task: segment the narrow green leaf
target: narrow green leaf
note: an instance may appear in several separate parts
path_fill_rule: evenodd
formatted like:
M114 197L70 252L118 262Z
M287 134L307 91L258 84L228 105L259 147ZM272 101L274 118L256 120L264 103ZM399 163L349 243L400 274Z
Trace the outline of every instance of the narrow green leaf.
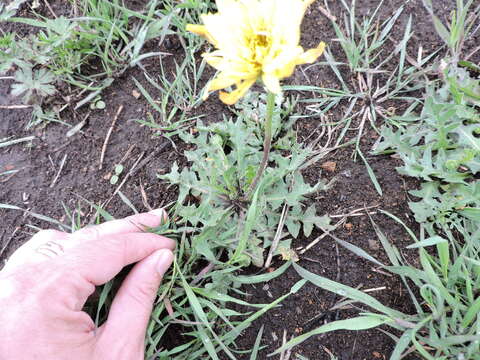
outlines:
M313 330L299 336L289 341L274 352L270 356L280 353L293 347L301 343L310 337L316 335L338 330L352 330L354 331L370 329L387 323L393 320L384 317L372 316L359 316L351 319L334 321L319 327Z
M434 236L429 238L428 238L411 245L407 246L406 248L410 249L417 248L421 248L439 244L440 243L448 243L448 241L439 236Z
M389 316L397 318L404 318L405 316L403 313L387 307L371 296L361 291L328 279L324 277L314 274L306 270L293 262L293 266L300 276L305 279L322 288L335 293L340 296L349 298L360 302L372 308Z
M279 276L285 272L290 266L292 262L285 262L284 264L277 269L269 273L266 273L258 275L248 276L242 275L238 276L235 278L235 282L242 284L254 284L263 282L267 282Z
M364 163L366 167L367 171L368 174L376 190L379 194L381 196L383 196L383 192L379 183L373 171L360 149L357 150L357 151Z
M264 328L264 325L262 325L259 331L255 341L254 346L251 353L250 360L257 360L258 352L260 348L261 341Z

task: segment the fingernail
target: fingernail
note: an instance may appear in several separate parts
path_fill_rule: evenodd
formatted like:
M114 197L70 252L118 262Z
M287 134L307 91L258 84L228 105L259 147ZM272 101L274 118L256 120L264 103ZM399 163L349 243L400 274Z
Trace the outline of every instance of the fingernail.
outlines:
M157 262L156 269L158 273L162 276L164 275L164 274L168 269L172 263L173 261L173 254L170 250L166 249L162 249L164 250L160 250L160 251Z

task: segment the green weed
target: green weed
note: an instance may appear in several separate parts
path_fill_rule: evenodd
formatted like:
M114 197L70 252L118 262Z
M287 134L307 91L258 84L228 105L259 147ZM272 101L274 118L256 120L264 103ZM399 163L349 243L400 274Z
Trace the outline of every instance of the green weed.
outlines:
M414 63L409 65L406 60L410 58L407 52L407 46L412 35L412 18L410 17L403 31L403 37L398 43L390 44L392 31L403 11L403 5L392 16L381 23L377 18L378 11L383 4L382 0L370 16L358 20L355 13L356 1L349 4L342 0L346 12L342 24L332 21L336 36L346 58L346 62L339 62L327 48L325 54L326 62L339 82L340 88L324 88L312 86L287 87L288 90L296 90L310 93L311 97L299 101L305 103L312 117L321 117L343 104L348 104L341 117L336 145L340 143L348 131L356 131L354 159L359 155L366 167L371 180L379 194L383 194L379 183L365 156L360 149L360 141L368 124L377 131L378 117L386 122L397 109L391 107L392 101L407 103L413 108L418 104L418 99L411 94L416 90L422 89L423 85L418 81L426 70L420 70L430 61L434 54L424 57L420 55ZM384 48L389 45L394 47L387 55ZM392 61L396 65L391 68ZM328 9L328 2L324 4Z
M434 13L432 2L431 0L423 0L424 5L431 15L434 26L438 34L448 47L452 60L455 64L461 59L464 43L467 38L474 35L479 29L476 23L480 15L480 5L473 9L473 0L468 0L465 4L464 0L456 0L456 9L452 11L450 21L445 25Z
M426 95L419 115L414 112L420 102L414 102L402 116L391 117L381 131L381 139L375 149L377 153L396 154L405 164L397 169L402 174L423 180L419 190L409 191L417 200L409 203L416 220L420 223L420 238L394 215L382 212L403 225L414 243L407 248L418 248L421 268L413 267L405 261L399 249L394 246L372 220L376 233L387 254L390 264L384 264L353 244L340 243L354 253L401 277L416 310L411 316L386 306L360 290L349 287L312 273L294 264L299 275L316 285L348 299L342 304L353 304L361 311L358 317L331 322L291 340L273 353L277 354L295 346L312 336L336 330L359 330L386 326L400 331L400 337L382 329L395 343L395 348L390 356L390 360L398 360L413 352L429 360L464 359L478 359L480 338L478 316L480 302L476 290L480 284L478 255L480 211L480 189L476 178L480 169L480 114L478 110L479 80L470 73L470 64L458 60L464 40L478 17L477 11L467 12L472 2L457 1L457 9L448 30L434 17L435 26L449 47L453 60L443 61L440 66L440 80L424 83ZM365 59L358 56L350 42L342 45L352 66L351 70L364 71L359 64L363 61L368 62L368 50ZM356 99L344 89L336 92L337 96ZM418 290L418 297L412 289L413 284Z
M132 66L141 66L141 62L149 57L164 55L160 52L143 52L144 44L155 38L163 40L165 36L173 33L170 27L171 15L164 15L157 9L159 1L150 2L145 13L135 12L126 8L117 0L109 2L92 0L85 0L79 4L81 16L69 19L62 17L51 19L38 17L34 19L13 17L14 8L4 9L6 21L21 23L31 26L39 31L21 39L17 34L3 34L0 40L0 72L4 73L12 69L18 69L15 73L14 95L25 94L24 99L35 106L34 110L38 114L47 114L42 108L44 98L53 94L57 83L64 82L83 91L73 91L68 102L77 101L76 109L93 100L119 76ZM82 99L78 99L86 90L91 92Z
M358 317L331 322L291 340L274 353L277 353L297 345L312 336L341 329L346 330L362 330L385 325L401 332L400 337L382 329L396 343L395 348L390 356L390 360L399 360L414 350L425 359L434 360L459 359L477 359L479 348L478 321L477 316L480 302L474 290L480 283L478 268L478 245L479 235L477 225L458 222L454 228L463 236L465 244L458 243L453 235L455 231L448 231L446 239L438 235L425 238L423 230L419 241L413 234L414 244L409 248L418 248L421 265L420 269L411 266L403 260L400 251L388 241L386 237L376 226L377 234L385 249L392 265L384 265L385 269L402 277L414 303L417 313L413 315L408 315L382 305L379 301L360 290L349 287L312 273L295 264L293 265L300 276L318 286L348 299L345 303L354 304L361 312ZM419 289L420 299L415 298L408 284L407 279ZM436 252L425 250L431 246ZM377 312L368 312L369 308Z

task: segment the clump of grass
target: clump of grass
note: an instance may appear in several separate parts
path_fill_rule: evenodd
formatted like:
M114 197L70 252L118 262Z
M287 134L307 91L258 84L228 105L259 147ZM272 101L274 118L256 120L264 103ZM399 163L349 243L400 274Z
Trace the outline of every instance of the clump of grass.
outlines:
M346 12L342 20L331 20L336 36L334 41L339 43L346 59L345 63L338 61L329 49L325 51L326 62L322 64L329 67L340 84L339 88L324 88L313 86L296 86L288 87L289 90L296 90L310 93L311 97L299 101L306 105L311 117L322 117L341 105L348 104L342 115L342 120L338 123L339 133L337 140L338 145L350 130L357 133L354 137L355 149L352 156L355 160L358 155L365 165L371 180L379 195L384 194L376 177L360 147L360 142L368 123L377 133L379 120L388 121L395 109L391 107L392 101L406 103L413 109L419 104L418 98L411 94L424 86L418 81L428 69L421 70L432 58L434 54L424 57L420 54L415 62L408 54L407 47L412 35L412 17L410 16L404 29L402 38L396 43L392 43L392 32L404 10L403 5L391 16L382 22L378 18L378 13L382 5L383 1L367 16L360 19L356 17L356 0L349 3L341 0ZM393 51L386 53L385 48L392 45ZM328 2L324 5L328 10Z
M93 100L119 76L132 66L141 66L141 62L149 57L164 55L160 52L143 52L144 45L154 38L162 40L168 35L173 33L170 27L171 16L163 14L157 9L160 5L158 1L150 2L145 12L137 12L127 9L117 0L109 2L92 0L78 1L79 16L71 18L61 16L53 19L37 16L33 18L24 18L14 17L15 8L4 8L2 14L6 21L26 24L38 30L23 38L13 33L4 33L0 39L0 73L12 72L15 82L13 95L23 95L23 103L35 105L33 125L48 117L42 106L45 102L45 98L55 93L57 84L68 83L71 93L63 97L66 104L60 107L55 107L57 118L61 111L73 102L75 110ZM55 115L52 111L48 111L51 117ZM91 92L86 97L84 92Z
M472 12L468 11L472 1L465 4L461 0L457 2L457 11L452 13L452 20L448 27L443 26L438 18L434 17L435 27L448 46L449 52L446 59L441 60L439 80L425 83L425 101L420 102L422 109L421 114L416 115L412 106L401 116L391 117L381 131L382 137L376 148L377 153L395 153L405 164L397 169L401 174L422 179L421 189L409 192L416 198L409 205L420 227L419 237L395 216L387 212L383 213L401 224L414 242L408 248L418 249L421 268L413 267L404 260L399 249L390 243L379 227L371 220L391 264L384 264L350 243L347 248L388 271L401 277L414 305L416 312L410 315L385 306L373 297L363 292L312 273L295 264L293 266L303 278L322 288L348 298L341 304L354 304L361 314L354 318L331 322L291 340L273 354L290 349L312 336L335 330L359 330L373 328L383 325L400 331L400 337L381 328L395 343L395 349L390 356L391 360L401 359L411 353L415 353L426 359L478 359L480 341L478 312L480 308L480 299L476 291L480 283L478 268L480 211L480 198L476 178L480 170L480 134L478 103L480 92L480 80L468 71L470 63L459 60L466 34L470 33L478 16L478 8ZM357 60L352 49L352 55L346 55Z

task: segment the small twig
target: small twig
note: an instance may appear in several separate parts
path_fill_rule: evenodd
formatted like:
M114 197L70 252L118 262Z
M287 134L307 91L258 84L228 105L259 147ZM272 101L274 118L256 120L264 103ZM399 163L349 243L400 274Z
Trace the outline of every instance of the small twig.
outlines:
M289 356L288 355L288 350L287 349L281 352L279 360L288 360ZM286 344L287 340L287 332L284 328L282 340L282 346Z
M70 144L72 140L67 141L65 144L64 144L56 148L49 153L54 153L59 151L63 149L69 145L70 145Z
M107 132L107 134L103 145L102 148L100 159L99 170L102 170L104 158L108 142L111 135L114 127L122 110L123 110L123 105L120 105L115 115L111 125Z
M0 179L0 183L4 183L11 179L11 178L17 174L17 172L13 172L15 173L12 173L5 178L1 180Z
M140 179L140 190L143 204L148 211L154 210L153 209L150 205L148 201L148 198L142 183L142 179Z
M0 181L0 183L4 183L11 179L13 177L21 171L25 169L27 167L22 167L22 168L14 170L12 173Z
M323 350L329 355L331 359L334 359L335 357L334 355L329 349L322 345Z
M130 154L135 147L137 145L133 144L128 148L128 149L125 154L122 158L118 163L119 164L123 164L123 163L130 155Z
M376 208L380 205L373 205L371 206L365 207L356 209L351 211L350 213L344 214L329 215L330 218L349 217L356 216L363 216L371 214L376 214L376 212L374 212L358 213L361 211L374 208Z
M347 218L348 217L344 217L336 223L333 227L333 229L325 231L325 232L310 243L302 250L301 249L300 254L303 254L319 242L324 238L329 235L330 235L330 232L336 230L338 226L339 226L345 222Z
M123 186L126 182L129 177L133 176L143 167L157 154L161 151L168 145L171 143L167 142L161 144L157 149L146 158L142 161L141 161L145 154L145 152L142 152L135 162L134 164L123 180L109 199L102 204L100 208L105 208L111 201L118 192ZM95 220L98 215L98 211L96 211L92 219Z
M167 146L171 144L170 142L164 142L159 146L149 155L144 159L134 171L132 174L132 176L136 175L137 173L157 155L164 150Z
M367 289L363 290L363 292L366 292L364 293L379 291L386 290L386 286L382 286L382 287Z
M389 273L383 271L379 269L374 268L370 269L374 272L379 273L385 276L392 277L393 275Z
M306 257L302 257L302 260L304 260L320 264L322 264L322 262L318 260Z
M477 52L480 50L480 46L477 47L471 52L466 56L464 60L467 61Z
M333 22L336 22L337 20L337 18L333 15L325 8L321 6L318 6L318 8L323 15Z
M371 215L375 215L378 213L376 212L370 212L366 213L364 213L352 214L346 216L350 217L355 217ZM344 217L345 215L332 215L329 217L334 218Z
M57 15L55 13L47 0L44 0L44 2L47 7L52 15L56 18L57 18Z
M13 80L16 79L12 76L0 76L0 80Z
M21 105L0 105L0 109L23 109L32 107L34 105L23 105L19 104Z
M67 132L65 136L68 138L71 137L80 131L86 124L89 117L91 113L91 111L89 111L85 116L79 123L74 126L68 131Z
M50 185L50 188L53 188L57 181L64 166L67 158L67 154L65 154L60 164L60 166L57 174Z

